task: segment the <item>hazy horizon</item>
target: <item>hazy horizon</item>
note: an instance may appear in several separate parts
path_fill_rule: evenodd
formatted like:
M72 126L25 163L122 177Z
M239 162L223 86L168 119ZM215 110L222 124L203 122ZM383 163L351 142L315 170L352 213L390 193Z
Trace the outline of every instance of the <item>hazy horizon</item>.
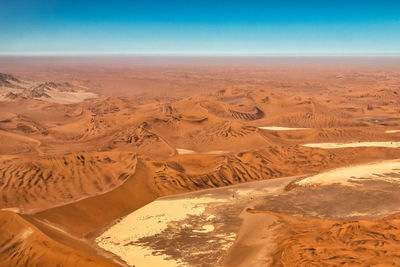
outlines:
M249 1L245 4L240 1L181 1L128 1L124 0L108 1L54 1L46 0L42 1L24 0L18 1L4 0L0 12L0 55L187 55L257 55L400 55L400 19L398 13L400 1L318 1L312 0L303 2L287 0L283 1Z
M67 57L71 56L78 57L118 57L122 56L139 57L384 57L393 56L395 57L400 56L400 52L394 53L324 53L266 53L262 54L240 53L236 54L232 53L114 53L110 52L98 53L81 52L83 53L75 52L58 52L56 53L0 53L0 57Z

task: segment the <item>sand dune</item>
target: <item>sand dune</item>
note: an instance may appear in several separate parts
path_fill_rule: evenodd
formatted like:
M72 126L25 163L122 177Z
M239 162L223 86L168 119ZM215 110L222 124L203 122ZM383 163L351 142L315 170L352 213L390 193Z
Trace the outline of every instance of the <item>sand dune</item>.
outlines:
M399 163L397 159L374 164L366 164L359 167L348 167L336 170L335 176L328 172L324 172L312 177L324 177L325 186L339 181L331 181L330 177L343 177L342 169L360 177L351 176L352 182L358 182L353 186L364 187L360 190L347 191L348 195L353 195L360 200L360 204L367 208L366 213L357 212L353 199L340 198L342 193L340 188L329 188L321 194L315 194L314 187L319 184L314 180L311 187L310 178L290 177L256 182L160 198L122 218L105 230L96 240L99 246L118 255L129 264L134 262L147 266L155 265L176 266L200 266L213 263L224 266L257 266L274 265L282 259L289 262L290 257L281 254L283 249L294 249L300 253L307 253L307 241L314 245L319 254L317 258L309 257L303 262L325 262L324 255L331 255L325 250L330 238L336 238L342 231L338 225L345 227L351 225L347 232L357 245L357 240L368 235L368 225L381 225L379 221L366 221L366 230L352 232L354 223L364 225L364 221L354 221L361 217L370 216L378 219L391 213L400 211L400 198L392 199L390 195L397 194L399 188L391 186L379 188L369 184L365 173L357 172L357 168L363 167L365 171L369 171L375 180L382 182L393 182L382 177L381 173L388 173L394 177ZM296 194L298 188L292 186L294 182L309 191L292 206L297 205L311 211L314 217L327 217L324 209L334 211L329 215L353 219L353 221L335 221L297 217L293 217L264 210L265 208L285 210L292 205L290 193ZM338 239L337 250L350 255L354 248L345 247L346 241ZM310 234L313 227L325 234L327 243L320 248L317 233ZM362 192L368 192L370 189L375 195L375 200L364 201L356 196ZM369 253L359 253L359 262L367 262ZM386 204L373 190L386 193ZM291 232L287 227L295 227L293 231L306 228L303 233ZM302 240L304 234L316 241ZM219 250L211 249L218 243ZM321 202L321 209L314 206ZM385 204L388 209L381 209ZM370 236L370 243L375 239ZM385 232L383 227L378 231ZM311 199L308 203L304 198ZM388 206L389 201L394 207ZM331 229L337 229L332 234ZM332 200L328 194L332 194ZM372 252L375 248L369 248ZM211 263L206 261L212 259Z
M398 167L400 136L396 134L400 125L398 88L400 72L396 59L270 58L173 58L81 58L75 61L65 58L18 58L0 59L0 73L0 216L1 238L0 265L11 266L52 265L79 266L136 265L146 264L178 266L239 266L350 265L397 264L397 216L382 218L400 210Z
M238 185L225 188L208 190L169 197L160 198L122 218L96 238L97 245L119 256L129 264L135 264L145 266L153 266L157 265L168 266L198 266L216 263L222 260L224 254L233 243L240 225L240 213L245 207L258 201L267 194L273 194L283 190L285 186L295 178L286 178Z
M49 156L35 157L31 156L8 160L0 162L0 169L2 173L1 184L1 193L0 206L4 208L7 207L17 207L22 210L42 209L102 193L112 189L124 182L127 178L135 172L135 165L136 159L134 154L113 152L115 153L91 153L73 154L61 156Z
M79 86L75 86L69 83L56 83L54 82L38 83L31 81L24 81L19 79L12 75L0 73L0 100L5 101L11 101L17 98L22 98L20 97L36 99L43 101L64 104L78 103L88 99L96 98L99 96L94 93L81 90L87 87Z
M241 242L234 245L223 266L246 266L250 261L253 266L291 266L298 265L302 266L339 265L347 264L352 265L398 265L398 253L394 248L398 245L397 234L399 221L398 215L390 216L380 220L374 221L361 220L341 221L325 220L284 215L260 210L251 210L244 216L245 222L241 231L242 239L236 240ZM252 239L244 240L248 237ZM253 231L256 227L257 232Z
M46 235L36 227L15 213L11 212L0 211L1 228L0 237L3 242L1 243L0 264L4 266L33 266L37 265L42 266L56 265L65 266L116 266L112 262L97 256L92 253L85 252L71 247L66 246L52 239Z

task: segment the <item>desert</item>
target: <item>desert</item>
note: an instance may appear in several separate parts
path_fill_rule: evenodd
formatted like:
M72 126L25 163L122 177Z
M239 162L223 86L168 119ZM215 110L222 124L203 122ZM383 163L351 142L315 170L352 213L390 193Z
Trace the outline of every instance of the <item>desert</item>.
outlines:
M245 57L223 56L72 56L26 57L0 56L0 266L7 266L360 266L399 265L400 213L400 107L400 58L381 56L303 57L253 56Z

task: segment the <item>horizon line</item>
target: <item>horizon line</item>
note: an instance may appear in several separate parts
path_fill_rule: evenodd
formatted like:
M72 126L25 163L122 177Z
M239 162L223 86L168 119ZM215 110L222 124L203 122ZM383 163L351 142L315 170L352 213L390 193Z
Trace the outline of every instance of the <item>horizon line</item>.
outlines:
M340 56L344 57L347 56L351 57L352 56L358 57L379 56L385 57L390 56L400 56L400 52L378 53L366 53L362 52L358 53L211 53L213 52L205 53L179 53L175 52L169 53L159 53L155 52L149 53L138 53L102 52L95 53L87 52L56 52L52 53L42 52L13 53L4 53L0 52L0 57L73 57L86 56L90 57L113 56L122 56L165 57L311 57L326 56L331 57Z

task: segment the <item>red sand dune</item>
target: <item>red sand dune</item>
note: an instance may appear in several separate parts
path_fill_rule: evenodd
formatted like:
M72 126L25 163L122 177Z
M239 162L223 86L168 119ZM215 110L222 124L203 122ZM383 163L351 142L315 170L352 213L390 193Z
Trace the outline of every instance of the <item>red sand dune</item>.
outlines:
M161 196L184 193L254 181L298 175L311 175L330 169L361 163L400 158L400 150L395 148L371 147L328 149L304 147L308 143L385 142L400 142L399 93L400 70L398 59L348 58L225 58L59 58L43 59L10 57L0 61L0 72L11 75L0 75L0 208L9 210L0 212L0 263L6 266L25 266L58 264L62 266L95 266L124 264L117 257L98 248L93 240L108 227L124 216ZM224 261L225 266L248 266L252 264L284 266L375 264L397 264L397 215L373 220L327 220L320 218L295 217L290 214L254 210L244 216L239 236ZM307 129L284 131L261 129L268 126ZM274 226L264 230L265 224ZM108 67L109 62L118 68Z

